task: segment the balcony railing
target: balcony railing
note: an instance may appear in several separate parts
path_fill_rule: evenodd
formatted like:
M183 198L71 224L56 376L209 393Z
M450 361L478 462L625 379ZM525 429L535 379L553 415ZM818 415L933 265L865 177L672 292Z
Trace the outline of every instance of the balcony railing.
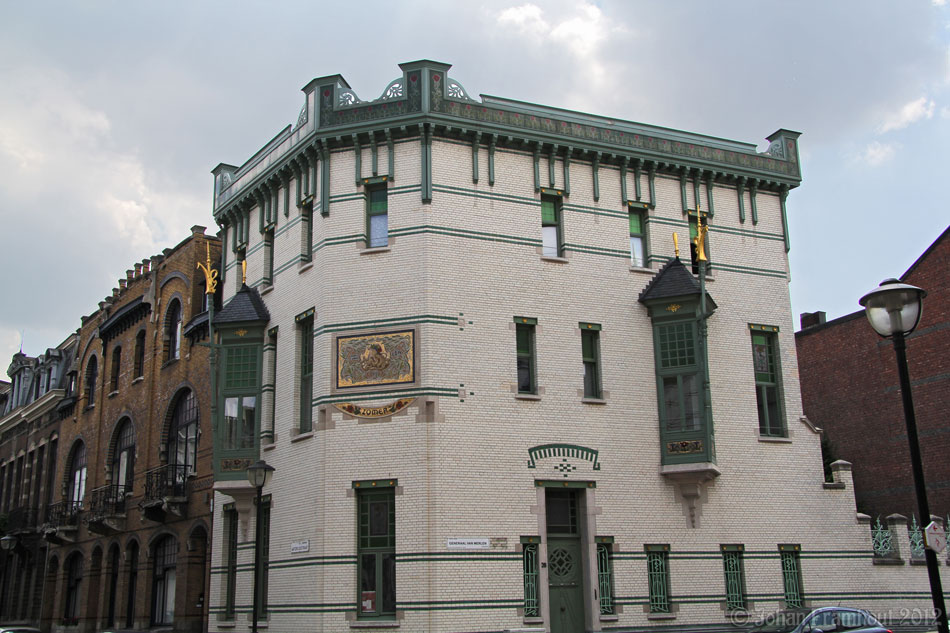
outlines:
M126 486L117 484L110 484L92 490L89 496L88 509L90 514L97 517L102 517L115 515L124 513L126 502Z
M54 527L66 527L70 526L74 527L78 525L79 514L82 510L82 501L65 501L52 504L48 506L47 511L46 523Z
M168 497L183 497L187 495L188 481L188 476L192 471L188 465L170 464L146 472L145 503L162 500Z

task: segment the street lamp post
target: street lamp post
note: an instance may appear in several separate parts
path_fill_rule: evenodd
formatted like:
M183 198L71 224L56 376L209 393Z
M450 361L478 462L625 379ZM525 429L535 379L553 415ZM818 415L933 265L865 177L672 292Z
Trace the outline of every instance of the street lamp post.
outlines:
M250 484L256 488L256 504L254 566L253 590L252 599L252 633L258 633L259 602L258 597L259 586L261 538L262 490L269 476L275 469L261 459L246 469L247 477Z
M926 295L925 291L917 287L901 283L895 279L887 279L876 289L862 297L859 302L865 309L867 317L872 327L880 336L893 339L898 368L901 393L909 443L911 463L919 511L922 524L931 522L927 497L906 355L905 336L913 331L920 321L922 300ZM950 633L942 589L936 552L928 547L925 554L934 608L940 633Z

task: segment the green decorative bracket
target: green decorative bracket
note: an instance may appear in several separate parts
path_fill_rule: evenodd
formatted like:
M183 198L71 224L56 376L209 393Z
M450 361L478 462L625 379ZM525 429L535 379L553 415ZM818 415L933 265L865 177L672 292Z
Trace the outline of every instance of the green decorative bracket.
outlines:
M529 459L526 466L530 469L535 469L539 460L556 457L581 459L592 463L592 469L598 471L602 468L598 460L598 451L587 447L577 445L565 444L546 444L533 447L529 449Z
M265 229L265 212L264 212L266 203L265 200L266 196L262 191L267 185L261 185L261 187L254 191L254 196L257 202L258 210L259 208L258 217L259 233L263 233Z
M640 201L642 197L641 188L641 171L642 163L640 159L636 159L633 165L634 169L635 187L635 195L636 201Z
M353 489L362 489L385 488L393 488L398 486L398 479L382 479L380 480L365 480L353 481L351 485Z
M783 231L783 237L786 254L790 251L790 241L787 217L786 201L789 189L787 185L782 185L779 193L780 207Z
M330 213L330 155L329 148L326 141L322 141L319 146L320 160L319 159L320 179L320 202L321 206L320 210L321 216L328 217Z
M352 136L354 151L355 180L357 185L359 185L362 177L361 152L362 148L357 134L353 134Z
M559 149L557 145L553 145L548 157L548 164L549 186L553 188L556 186L555 171L556 157Z
M489 182L489 186L493 186L495 183L495 152L497 139L497 135L492 134L490 140L488 152Z
M395 180L394 159L394 143L391 130L386 128L385 135L388 153L388 174L391 180Z
M563 175L564 191L566 195L570 195L570 167L573 148L569 146L566 149L563 161Z
M378 143L375 136L375 132L371 132L371 147L372 169L372 174L374 177L378 175Z
M650 195L650 204L651 208L655 208L656 204L655 178L656 174L656 165L651 163L648 173L648 183Z
M740 177L737 182L737 191L738 201L739 217L740 223L744 223L746 219L745 205L745 201L744 199L746 179L745 177Z
M534 184L535 192L537 192L541 189L540 182L540 169L539 165L540 159L540 147L537 145L535 145L533 153L533 166Z
M700 193L701 189L700 185L700 181L702 177L702 172L700 171L696 176L692 178L693 191L695 207L697 209L701 208L701 204Z
M422 203L427 204L432 202L432 157L431 150L432 132L429 124L424 124L421 137L421 161L422 175L421 198Z
M622 157L620 165L620 177L621 199L621 204L626 204L628 199L627 180L628 157Z
M599 175L600 153L598 152L593 154L592 163L593 195L594 201L599 201L600 194L599 179Z
M713 194L715 173L711 172L710 171L706 179L707 207L707 211L710 218L714 217L714 203Z
M282 175L282 186L284 193L284 198L283 211L285 218L289 218L290 210L289 206L290 196L290 175L289 171L285 171Z
M479 177L479 170L478 157L480 146L481 132L475 132L472 143L472 181L477 185Z
M687 214L689 210L687 196L687 168L683 167L680 170L680 188L682 207L682 213Z

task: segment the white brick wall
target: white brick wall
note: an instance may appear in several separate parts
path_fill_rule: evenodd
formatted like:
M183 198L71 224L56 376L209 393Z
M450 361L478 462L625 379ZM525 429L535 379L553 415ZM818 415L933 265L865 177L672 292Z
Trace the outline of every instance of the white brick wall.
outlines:
M706 287L719 306L709 321L709 351L717 465L723 474L704 489L698 527L692 528L674 486L659 474L660 450L651 321L638 296L655 272L631 270L628 258L567 251L567 263L543 261L536 246L489 239L540 241L540 213L530 154L500 149L495 154L495 186L488 186L488 151L479 154L480 179L473 185L470 146L436 139L433 145L433 203L422 205L417 187L421 179L419 140L397 142L388 207L390 233L426 225L465 232L465 236L421 232L391 238L389 250L361 255L365 218L361 187L356 186L352 151L332 153L331 196L352 196L332 204L328 218L314 213L313 244L351 235L354 241L320 247L310 267L297 263L301 240L296 207L286 219L278 208L274 287L263 296L278 331L274 444L261 455L277 470L268 491L273 495L269 627L275 631L345 631L357 594L354 559L328 564L321 558L356 555L356 501L351 487L354 480L396 478L397 554L426 554L422 561L398 560L397 589L403 631L495 631L526 626L516 607L475 608L524 596L519 537L541 534L535 479L563 479L549 458L528 469L528 448L549 443L575 444L599 451L600 471L580 459L568 481L596 481L591 524L596 534L615 537L614 593L623 605L615 626L642 626L651 623L640 604L648 595L644 544L670 543L671 584L677 625L724 622L721 544L744 543L746 583L755 610L774 611L783 592L778 543L801 543L805 597L814 602L844 602L879 610L911 605L927 606L925 568L872 566L868 528L856 521L849 473L845 490L824 490L818 436L803 422L786 274L788 270L778 196L760 190L756 226L746 193L746 222L740 223L735 188L716 185L710 238L713 274ZM421 388L459 389L465 398L437 396L437 421L425 423L423 398L388 421L355 420L330 407L327 428L296 439L298 355L294 317L312 306L316 309L315 326L431 315L459 318L459 325L418 323L417 365ZM630 245L617 167L600 166L600 200L594 202L590 163L573 160L563 222L564 242L626 252ZM759 441L748 323L778 325L788 442ZM649 252L672 258L674 229L688 265L688 231L678 179L656 175L657 206L648 213ZM537 402L515 399L515 338L512 316L537 317L537 377L543 393ZM581 404L580 321L599 323L605 405ZM507 558L447 556L446 540L459 537L505 538ZM324 332L314 340L314 397L331 396L332 334ZM261 279L263 259L255 209L252 213L248 280ZM217 494L213 567L222 566L221 508L229 498ZM250 571L239 573L238 605L250 605ZM223 605L222 574L212 576L212 613ZM587 591L588 626L598 630L597 600ZM919 597L882 600L882 591L920 592ZM309 539L310 552L291 556L290 543ZM389 171L385 143L379 148L379 174ZM371 176L371 154L363 147L362 174ZM547 155L541 154L541 186L548 186ZM462 608L404 608L453 601ZM647 171L641 175L642 200L650 200ZM211 616L211 631L233 630ZM241 565L252 562L251 548L239 553ZM542 626L550 626L542 588ZM632 168L626 186L631 200L635 193ZM557 161L556 184L563 187L562 162ZM385 404L395 398L383 395L371 404ZM688 201L694 206L692 183L687 184ZM677 596L700 597L699 601L677 601ZM700 199L708 209L704 182ZM252 540L252 527L239 538Z

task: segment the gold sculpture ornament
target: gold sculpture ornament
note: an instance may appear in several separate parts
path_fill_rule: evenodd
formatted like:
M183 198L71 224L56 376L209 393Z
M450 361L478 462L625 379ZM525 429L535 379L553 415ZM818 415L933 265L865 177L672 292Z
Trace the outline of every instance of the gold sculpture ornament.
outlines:
M211 295L215 292L217 284L218 270L211 268L210 249L210 244L206 242L206 262L204 265L198 261L197 268L201 270L205 276L206 286L206 294Z
M703 217L699 204L697 204L696 215L697 213L697 235L692 242L696 245L697 261L708 261L704 249L705 238L708 231L708 221L704 226Z
M675 256L677 258L679 258L680 254L678 242L678 234L675 232L673 232L672 237L673 237Z

